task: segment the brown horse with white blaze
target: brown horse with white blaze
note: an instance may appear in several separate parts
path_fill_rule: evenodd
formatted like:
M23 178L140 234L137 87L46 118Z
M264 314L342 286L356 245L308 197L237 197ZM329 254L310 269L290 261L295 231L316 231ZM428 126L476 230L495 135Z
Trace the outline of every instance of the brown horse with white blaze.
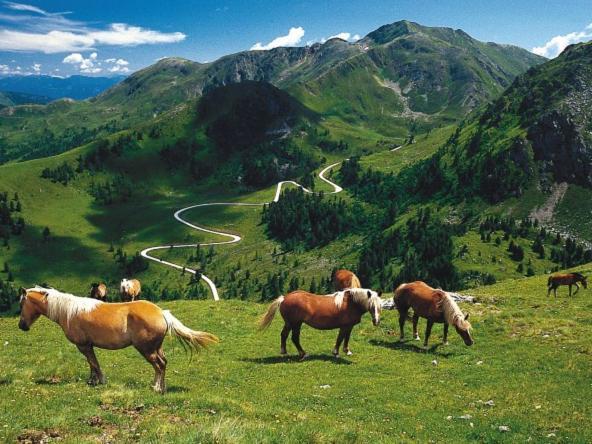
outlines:
M141 284L139 280L135 279L122 279L120 286L120 293L122 302L134 301L139 298L141 291Z
M419 340L417 328L419 317L427 318L427 323L424 344L427 347L433 323L444 323L444 344L448 344L448 328L451 323L468 347L474 343L471 334L472 327L468 320L469 314L464 315L456 303L448 293L440 289L435 289L420 281L410 283L403 284L396 288L393 301L399 313L400 340L404 340L404 326L409 308L413 308L413 329L414 339Z
M333 351L334 356L339 358L339 348L344 341L343 351L348 355L353 355L348 344L353 327L360 322L364 313L370 312L373 324L377 326L380 321L382 301L378 293L370 289L361 289L349 289L328 295L318 295L300 290L293 291L285 296L281 296L272 302L268 310L260 320L260 330L265 329L270 325L278 309L284 320L284 326L281 332L281 345L280 354L287 355L286 344L290 331L292 340L298 351L301 361L308 356L300 344L300 332L303 323L320 330L340 329Z
M168 332L183 343L196 351L218 340L213 334L192 330L185 326L167 310L162 310L157 306L147 301L139 301L127 303L105 303L99 300L79 297L48 288L35 287L28 289L21 289L19 329L27 332L33 323L42 315L59 324L69 341L75 344L79 350L86 358L90 367L89 385L104 384L105 380L94 351L94 347L113 350L134 346L154 368L155 372L153 387L155 391L162 393L166 392L165 375L167 362L162 347L163 340Z
M554 290L554 296L557 297L557 288L562 285L566 285L569 286L569 296L572 297L572 286L575 285L576 286L576 290L573 295L575 296L579 290L579 286L578 283L581 282L584 289L587 289L587 278L580 273L566 273L564 274L557 274L551 275L548 279L548 291L547 296L549 296L551 291Z
M334 272L332 278L334 287L336 291L341 291L350 288L362 288L359 278L352 272L348 270L344 269L339 269Z

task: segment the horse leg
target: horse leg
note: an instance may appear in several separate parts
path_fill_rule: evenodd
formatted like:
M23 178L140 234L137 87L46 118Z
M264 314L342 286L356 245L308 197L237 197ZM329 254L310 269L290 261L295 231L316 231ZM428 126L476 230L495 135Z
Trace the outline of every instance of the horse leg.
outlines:
M418 327L418 323L419 317L415 312L412 319L413 325L413 332L414 340L420 340L417 327Z
M557 293L556 295L557 291L557 286L555 286L553 287L554 293L554 297L557 298Z
M448 345L448 336L449 324L445 322L444 325L443 343L444 345Z
M572 295L572 284L569 284L569 297L573 296Z
M549 297L551 292L553 288L553 287L554 286L550 285L549 284L548 289L547 297Z
M353 355L353 353L350 349L349 346L349 342L351 334L353 327L350 327L350 328L346 330L346 334L345 334L343 351L349 356Z
M105 384L105 379L101 370L92 345L77 345L77 347L81 353L85 356L89 364L90 368L90 376L88 382L88 384L93 386L99 384Z
M164 393L166 392L165 374L166 372L167 360L164 354L164 352L161 346L157 352L157 353L159 360L159 364L161 369L160 376L160 382L161 392Z
M302 324L301 322L296 324L296 325L292 327L292 333L291 338L298 351L300 359L303 360L308 356L301 346L300 341L300 335Z
M341 328L339 331L335 346L332 352L335 357L339 359L339 349L344 338L346 333L344 328Z
M164 381L164 371L166 367L166 362L159 353L160 345L158 349L153 349L145 350L147 349L142 349L136 346L136 348L153 367L155 371L155 373L153 385L153 389L157 392L162 394L165 392Z
M291 329L289 325L286 322L281 332L281 343L280 354L282 355L286 355L287 353L286 343Z
M424 347L427 347L428 345L429 335L430 337L432 327L434 322L432 320L428 319L427 322L426 330L425 334Z
M573 284L576 286L576 290L573 295L575 296L578 292L580 288L578 283L577 282Z
M404 325L406 320L407 314L407 310L399 310L399 317L400 337L400 341L404 341Z

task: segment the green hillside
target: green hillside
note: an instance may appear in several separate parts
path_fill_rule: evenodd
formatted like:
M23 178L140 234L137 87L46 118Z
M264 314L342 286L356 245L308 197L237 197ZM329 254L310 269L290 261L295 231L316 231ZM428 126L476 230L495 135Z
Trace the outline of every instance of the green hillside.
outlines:
M546 276L509 281L470 292L478 298L478 304L461 304L463 311L470 312L476 344L467 348L453 331L448 347L441 346L441 326L435 326L427 351L414 341L399 344L396 313L384 311L380 328L373 327L368 317L353 332L351 358L335 360L330 354L336 334L303 328L302 343L312 357L303 363L296 361L291 343L288 358L278 357L280 322L276 321L267 332L258 333L254 322L267 306L242 301L206 302L175 302L162 304L190 326L219 334L222 342L190 360L178 344L166 340L169 392L161 397L149 389L153 369L132 349L97 352L108 379L107 386L87 387L87 364L77 350L67 343L60 328L46 319L39 320L27 334L18 330L16 317L0 318L3 399L11 408L0 410L0 439L9 443L21 437L53 434L67 442L93 442L97 440L192 442L337 442L428 442L515 442L555 440L570 442L591 441L590 428L583 426L590 416L589 361L592 345L588 332L591 319L588 289L569 300L563 288L557 299L545 297ZM592 270L590 265L578 269L589 274ZM422 337L425 323L422 319L419 326Z
M248 51L223 57L212 63L202 64L178 58L168 58L137 72L95 98L77 102L63 100L44 106L8 107L0 112L1 140L0 162L17 159L29 159L56 154L83 144L102 136L150 122L217 87L249 80L269 82L289 92L306 106L327 118L328 124L347 134L353 126L392 137L404 138L411 132L420 132L424 129L457 121L470 111L494 98L519 74L545 60L520 48L478 42L463 32L444 28L431 28L408 22L398 22L373 32L359 42L350 44L338 39L332 39L322 44L296 48L278 48L268 51Z

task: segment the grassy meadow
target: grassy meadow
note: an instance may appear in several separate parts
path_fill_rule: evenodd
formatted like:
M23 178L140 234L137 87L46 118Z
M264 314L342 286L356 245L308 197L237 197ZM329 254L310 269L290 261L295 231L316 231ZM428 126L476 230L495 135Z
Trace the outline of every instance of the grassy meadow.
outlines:
M336 360L330 353L337 333L303 329L302 344L312 357L304 362L297 362L293 345L289 344L290 358L278 356L281 319L276 319L268 331L258 333L254 324L266 305L239 301L182 301L162 303L190 327L216 333L222 343L190 358L169 338L164 346L169 360L167 379L169 391L164 397L151 392L152 368L132 349L97 352L108 381L105 386L87 387L87 363L74 346L67 341L58 326L43 317L27 334L17 330L17 317L0 317L0 360L3 364L0 381L4 409L0 409L0 441L11 442L28 437L48 436L66 442L295 442L591 442L592 432L585 424L592 413L589 400L592 395L590 360L592 345L588 330L592 318L590 289L568 300L566 288L561 288L557 299L545 297L545 276L510 281L472 291L479 303L461 305L471 316L476 344L467 348L452 329L450 346L441 345L442 326L435 326L427 350L411 339L399 344L396 312L384 311L380 327L373 327L367 315L354 332L351 345L355 355ZM407 323L407 337L411 338L411 324ZM421 337L426 322L420 321ZM590 273L589 266L578 269Z

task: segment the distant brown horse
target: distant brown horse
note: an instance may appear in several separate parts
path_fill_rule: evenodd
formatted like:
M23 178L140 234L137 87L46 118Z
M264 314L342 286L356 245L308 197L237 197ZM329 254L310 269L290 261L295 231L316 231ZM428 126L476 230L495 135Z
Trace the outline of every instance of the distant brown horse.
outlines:
M350 288L361 288L361 283L357 276L352 272L348 270L344 269L334 271L332 278L334 287L336 291L341 291Z
M91 298L100 300L104 302L108 301L107 300L107 288L105 284L103 283L92 283L91 285L90 296Z
M587 278L579 273L567 273L565 274L557 274L551 275L548 279L548 292L547 296L549 296L551 291L554 290L554 296L557 297L557 288L562 285L569 285L569 296L572 297L572 286L575 285L577 290L574 292L574 296L579 291L579 287L578 282L581 282L584 288L587 289Z
M147 301L139 301L127 303L105 303L95 299L79 297L42 287L35 287L26 290L21 288L21 314L18 327L24 331L28 331L33 323L42 315L59 324L70 342L74 343L87 360L90 366L89 385L104 384L105 380L94 352L94 347L115 350L133 345L155 369L153 389L161 394L166 391L165 380L166 360L162 347L165 335L169 333L191 348L197 350L219 340L213 334L192 330L185 326L167 310L162 310L157 306Z
M303 323L320 330L340 329L333 353L338 358L340 345L344 341L343 351L348 355L353 354L349 348L349 340L353 327L360 322L363 313L370 312L373 324L376 326L380 323L381 301L379 294L374 291L366 289L348 289L325 297L300 290L293 291L285 296L281 296L271 303L269 308L260 321L260 329L265 329L270 325L278 309L284 320L284 326L281 333L281 345L280 352L283 356L287 353L286 346L288 335L292 332L292 340L298 351L301 361L308 356L300 344L300 331Z
M139 280L135 279L122 279L120 286L120 293L122 302L126 302L133 301L139 298L141 291L141 285Z
M427 318L427 323L424 344L427 347L433 323L444 323L444 344L448 343L448 332L449 324L453 325L468 347L474 343L471 334L471 325L468 321L469 314L464 315L456 303L449 294L442 290L433 288L421 281L411 283L403 284L396 288L393 301L399 313L400 339L404 340L404 326L409 308L413 308L413 329L414 339L419 340L417 326L419 317Z

